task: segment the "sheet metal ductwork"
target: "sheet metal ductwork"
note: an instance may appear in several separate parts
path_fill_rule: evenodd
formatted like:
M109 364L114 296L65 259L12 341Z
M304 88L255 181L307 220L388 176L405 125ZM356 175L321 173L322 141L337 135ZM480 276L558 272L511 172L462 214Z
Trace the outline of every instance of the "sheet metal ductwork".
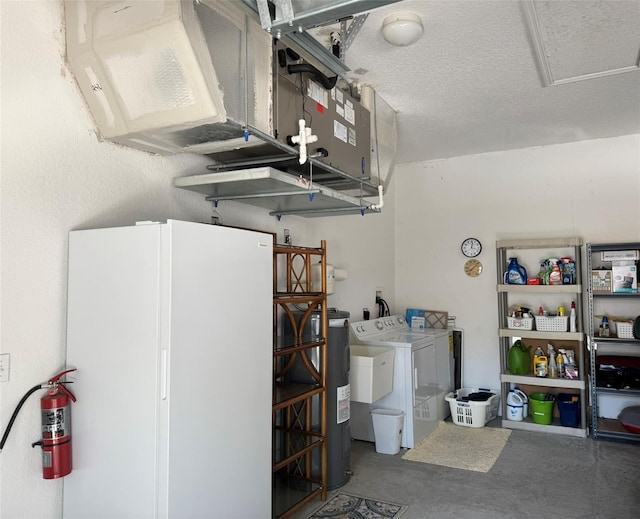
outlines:
M359 93L334 87L337 78L327 76L313 65L314 58L307 59L283 40L273 39L261 26L256 14L240 2L175 0L147 1L65 1L68 62L94 118L101 138L156 154L191 152L212 157L212 171L223 171L251 167L272 166L283 172L312 177L314 182L359 196L377 196L377 187L392 169L395 152L395 114L385 103L383 117L374 117L382 101L369 89L362 103ZM291 138L299 133L299 119L304 119L318 138L308 149L309 161L301 165L298 159L298 149ZM385 136L385 144L377 143L378 125Z
M72 1L65 2L68 62L85 97L102 137L108 140L159 154L170 154L185 151L214 152L221 147L252 146L255 139L244 142L244 126L250 126L268 134L273 134L272 72L271 37L241 12L222 2L217 2L216 9L189 1Z

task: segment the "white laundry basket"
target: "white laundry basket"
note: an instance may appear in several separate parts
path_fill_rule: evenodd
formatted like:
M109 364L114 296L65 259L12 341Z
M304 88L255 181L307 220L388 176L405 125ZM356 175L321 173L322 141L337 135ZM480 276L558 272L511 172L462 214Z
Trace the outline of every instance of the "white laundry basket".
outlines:
M373 424L376 452L384 454L397 454L400 449L404 416L404 412L400 410L388 409L373 409L371 413Z

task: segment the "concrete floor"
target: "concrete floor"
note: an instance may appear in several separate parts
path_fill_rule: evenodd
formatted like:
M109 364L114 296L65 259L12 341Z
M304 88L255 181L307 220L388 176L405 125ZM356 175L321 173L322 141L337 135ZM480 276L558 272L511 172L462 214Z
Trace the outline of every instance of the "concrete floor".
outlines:
M640 517L640 443L621 442L568 437L514 430L498 460L488 474L401 460L406 448L396 455L377 454L373 443L352 440L351 462L353 475L346 485L329 493L343 492L408 506L401 519L434 519L561 518L636 519ZM324 503L316 500L294 515L294 519L306 519Z

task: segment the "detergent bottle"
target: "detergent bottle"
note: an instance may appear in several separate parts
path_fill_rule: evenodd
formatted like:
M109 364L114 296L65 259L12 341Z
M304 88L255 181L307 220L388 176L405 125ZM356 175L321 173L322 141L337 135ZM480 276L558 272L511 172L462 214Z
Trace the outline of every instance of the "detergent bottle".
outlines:
M528 414L528 407L529 401L528 397L524 391L517 387L514 387L512 391L521 397L523 401L523 418L527 418Z
M508 284L516 284L523 285L527 284L527 274L526 270L523 266L519 265L516 258L509 258L510 262L505 273L504 278L504 282Z
M513 388L509 392L507 399L507 419L514 421L522 421L524 416L524 401L519 393L515 392Z
M548 377L548 359L541 347L537 347L534 353L533 363L534 371L535 376L540 377Z

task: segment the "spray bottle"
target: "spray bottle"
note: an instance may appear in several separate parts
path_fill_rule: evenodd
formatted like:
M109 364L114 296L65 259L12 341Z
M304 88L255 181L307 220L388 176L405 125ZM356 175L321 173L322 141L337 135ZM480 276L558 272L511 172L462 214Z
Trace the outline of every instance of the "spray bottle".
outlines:
M558 377L558 372L556 360L556 356L555 351L553 345L548 344L548 349L549 371L549 377L554 379Z
M575 301L571 301L571 307L569 320L570 324L570 332L575 332L577 331L576 324L576 310Z

